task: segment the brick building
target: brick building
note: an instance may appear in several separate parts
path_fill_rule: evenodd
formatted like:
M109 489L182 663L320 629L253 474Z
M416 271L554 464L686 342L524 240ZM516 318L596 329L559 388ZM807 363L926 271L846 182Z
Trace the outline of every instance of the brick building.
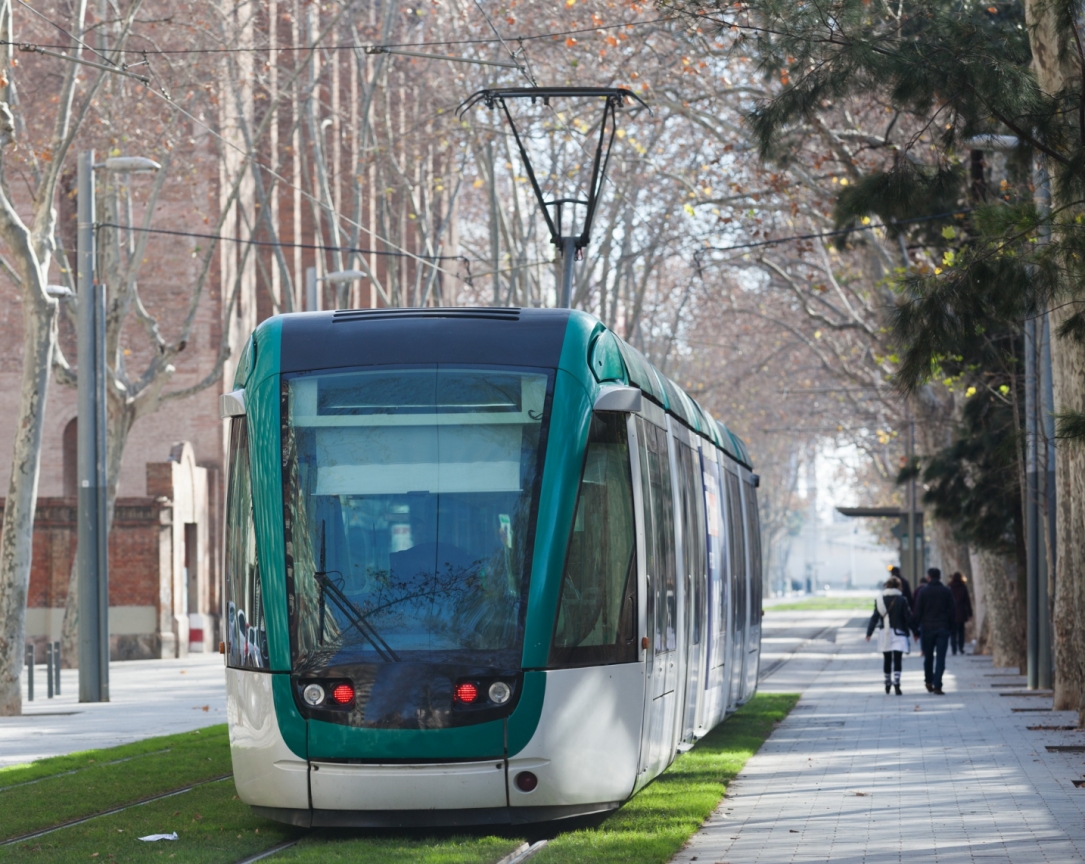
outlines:
M68 159L57 195L59 244L71 255L75 248L75 150L88 146L108 155L146 155L171 164L148 224L152 229L138 269L139 302L155 319L154 328L132 315L120 331L113 369L125 365L135 380L160 352L144 331L156 328L177 351L164 393L208 385L192 395L169 401L134 422L122 454L110 548L111 642L115 658L175 656L218 647L225 431L218 415L218 397L230 381L242 344L260 320L279 312L337 306L453 304L471 272L454 260L459 247L456 197L461 161L458 148L426 125L445 110L415 75L415 60L402 60L382 72L384 59L336 49L310 55L290 48L320 37L333 47L387 34L376 3L341 18L337 9L299 0L263 0L216 21L235 28L227 63L154 64L185 111L172 113L140 87L117 81L114 98L102 99ZM76 389L54 381L48 393L27 619L27 640L39 643L60 638L76 542ZM22 360L22 312L18 289L0 275L0 481L9 478ZM116 181L100 176L98 223L142 224L152 182L144 176ZM200 27L156 26L153 15L130 39L131 49L192 48ZM120 273L126 249L135 248L132 231L112 224L98 239ZM58 344L69 363L75 363L74 314L61 314ZM56 59L28 56L23 69L41 68L43 87L51 85ZM331 272L362 269L368 275L343 286L323 278ZM245 148L248 134L265 129L255 147L257 171ZM48 277L51 283L65 282L59 255ZM114 294L119 289L100 260L99 276ZM203 283L202 257L215 248ZM270 105L277 106L277 117L265 124ZM203 284L197 303L191 303L195 284ZM226 240L209 244L212 232Z

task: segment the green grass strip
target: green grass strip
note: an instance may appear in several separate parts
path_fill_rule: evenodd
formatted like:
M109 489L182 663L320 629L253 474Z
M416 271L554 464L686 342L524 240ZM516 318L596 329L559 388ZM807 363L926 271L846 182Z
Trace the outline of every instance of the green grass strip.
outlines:
M238 800L231 780L204 785L183 794L138 806L0 849L0 864L7 861L64 862L79 860L103 862L175 862L179 864L230 863L297 838L300 843L269 858L269 863L362 862L397 864L492 864L521 844L520 828L494 834L491 829L446 833L436 829L384 831L322 830L307 832L260 818ZM728 784L798 700L798 695L760 694L700 742L620 810L595 825L558 834L531 864L574 862L578 864L661 864L671 858L717 806ZM68 782L87 801L97 794L86 784L108 768L129 768L120 781L126 790L131 786L134 765L162 765L162 739L148 739L143 758L54 778L21 788L21 792ZM228 766L229 754L225 733L220 728L189 735L198 741L172 740L171 751L196 764L214 749ZM159 771L166 789L185 785L183 763ZM0 796L3 829L9 836L25 832L9 829L13 799ZM178 831L179 841L140 842L138 836ZM96 812L112 807L96 801ZM96 753L111 756L122 747ZM38 807L52 806L49 800L38 800Z
M874 597L829 597L814 597L796 601L769 605L765 606L766 616L778 611L809 611L832 610L851 610L860 609L873 612Z
M694 749L678 757L669 769L613 815L596 827L572 831L553 838L547 847L531 859L531 864L659 864L668 861L704 822L719 803L729 783L798 701L798 694L758 694L730 718L702 739Z
M322 831L308 836L295 846L269 859L269 864L288 862L292 864L322 864L326 862L348 862L360 864L491 864L510 853L523 843L522 839L495 836L443 835L430 831L397 832L393 835L359 837L356 833Z
M184 862L190 864L230 864L300 835L299 830L254 816L249 807L238 801L232 779L200 786L188 792L98 818L24 842L0 848L0 862L74 862L161 862ZM178 841L142 842L139 836L178 832Z
M133 744L79 753L0 770L0 841L98 813L208 779L230 774L232 770L226 725L218 725L203 730L147 739Z

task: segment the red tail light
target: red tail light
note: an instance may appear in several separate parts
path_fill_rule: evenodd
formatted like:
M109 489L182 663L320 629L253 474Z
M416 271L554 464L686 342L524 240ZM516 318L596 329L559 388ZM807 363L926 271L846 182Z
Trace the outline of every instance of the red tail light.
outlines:
M455 699L460 702L467 703L472 703L477 700L479 693L477 685L470 682L464 682L457 685L455 689Z
M350 702L354 697L354 690L352 686L346 683L342 683L334 687L332 694L333 699L339 704L345 704Z

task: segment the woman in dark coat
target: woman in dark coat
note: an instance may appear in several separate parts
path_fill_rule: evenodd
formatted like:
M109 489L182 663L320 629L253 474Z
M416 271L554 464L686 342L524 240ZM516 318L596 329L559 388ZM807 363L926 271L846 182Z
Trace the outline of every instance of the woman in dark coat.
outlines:
M901 581L895 576L886 581L882 596L876 598L875 607L867 627L866 641L870 641L876 629L880 628L879 647L884 659L883 665L885 693L889 695L891 684L895 689L896 695L902 695L901 685L902 655L910 652L908 629L910 611L900 589Z
M959 572L953 572L948 585L953 595L955 604L956 614L954 625L951 629L951 645L953 654L964 653L964 635L966 622L972 618L973 612L967 586L967 579Z

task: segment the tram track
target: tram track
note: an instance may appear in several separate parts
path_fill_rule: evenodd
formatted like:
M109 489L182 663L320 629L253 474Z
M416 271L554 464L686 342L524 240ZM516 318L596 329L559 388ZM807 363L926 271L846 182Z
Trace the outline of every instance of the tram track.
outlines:
M97 819L119 813L160 800L181 795L200 787L232 778L232 773L197 782L184 787L148 797L81 818L66 821L43 829L0 841L0 848L35 839L63 829L86 823Z
M829 634L839 630L841 625L834 624L824 628L812 636L804 640L790 652L783 657L777 659L759 672L758 679L759 683L764 681L812 644L826 638Z
M107 761L44 776L6 786L0 788L0 794L22 787L39 783L61 777L70 776L97 768L128 762L148 756L159 755L171 752L172 747L138 754L118 759Z

